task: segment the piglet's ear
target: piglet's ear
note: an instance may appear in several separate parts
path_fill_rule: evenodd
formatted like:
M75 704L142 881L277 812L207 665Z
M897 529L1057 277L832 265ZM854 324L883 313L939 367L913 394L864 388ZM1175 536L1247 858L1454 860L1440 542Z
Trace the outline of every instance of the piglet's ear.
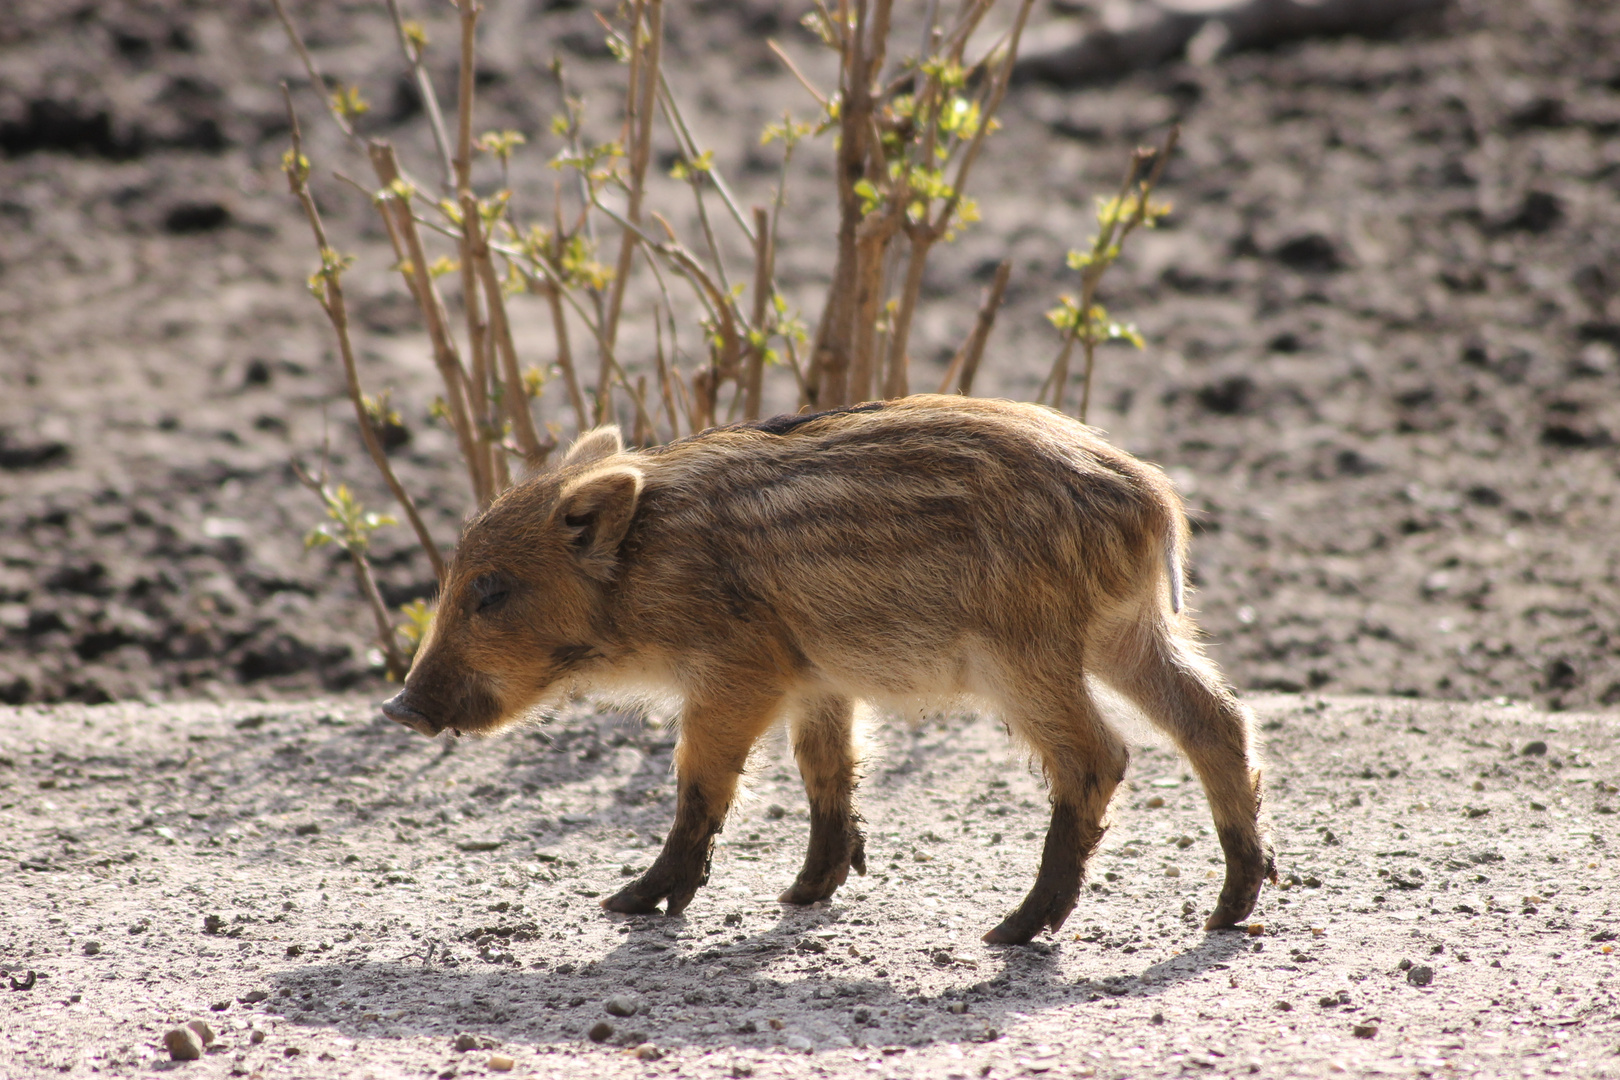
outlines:
M622 451L623 443L619 428L613 424L594 429L583 434L573 443L562 463L565 468L588 465Z
M611 581L617 572L619 550L635 513L644 481L641 471L629 465L612 465L592 471L566 485L561 494L556 521L570 539L582 570L588 575L601 581Z

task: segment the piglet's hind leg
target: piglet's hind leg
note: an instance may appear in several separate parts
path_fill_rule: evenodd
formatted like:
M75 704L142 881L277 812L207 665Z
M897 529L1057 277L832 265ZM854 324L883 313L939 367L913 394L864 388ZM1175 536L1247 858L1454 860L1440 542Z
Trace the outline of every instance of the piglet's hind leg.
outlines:
M1129 754L1121 738L1102 720L1080 680L1068 702L1057 703L1055 694L1043 695L1049 702L1039 718L1009 716L1018 731L1039 753L1051 784L1052 817L1036 882L1018 909L983 937L990 944L1025 944L1043 929L1058 930L1077 903L1086 862L1104 834L1103 819L1112 796L1124 775Z

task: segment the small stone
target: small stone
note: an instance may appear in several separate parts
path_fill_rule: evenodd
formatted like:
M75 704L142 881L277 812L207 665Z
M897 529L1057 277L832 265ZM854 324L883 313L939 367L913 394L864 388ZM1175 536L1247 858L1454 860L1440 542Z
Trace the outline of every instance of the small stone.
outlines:
M83 953L88 956L95 956L101 952L102 946L100 942L95 940L85 941L82 947Z
M661 1060L664 1056L664 1051L655 1045L648 1043L644 1043L636 1048L635 1055L638 1059L651 1062Z
M778 804L774 804L769 805L766 811L767 818L771 820L779 820L786 816L787 810Z
M1541 740L1535 740L1525 744L1521 751L1521 756L1544 756L1548 751L1548 747L1546 742Z
M1410 971L1413 966L1413 962L1409 959L1402 959L1397 966L1400 971Z
M1280 1000L1275 1003L1274 1008L1279 1011L1285 1012L1292 1011L1293 1007L1290 1002L1284 1000Z
M267 1000L270 996L267 991L261 990L254 990L245 995L241 996L238 1001L243 1004L255 1004Z
M1164 869L1164 876L1168 878L1178 878L1181 876L1181 872L1179 868L1171 866Z
M311 822L298 825L294 831L296 835L301 836L316 835L320 834L321 830L320 826L316 823Z
M514 1069L516 1062L512 1057L501 1054L493 1054L488 1061L488 1068L494 1071L506 1072Z
M249 1038L250 1045L258 1045L264 1042L267 1034L261 1029L254 1028L250 1033Z
M210 1006L210 1011L219 1012L227 1011L230 1007L232 1003L228 1000L213 1002Z
M460 1052L467 1052L478 1048L478 1040L473 1034L463 1032L457 1035L453 1041L452 1046L455 1051Z
M601 1043L606 1041L614 1035L614 1027L606 1021L599 1021L588 1030L587 1035L594 1042Z
M1355 1038L1372 1039L1379 1033L1379 1027L1375 1024L1356 1024L1352 1026L1352 1032Z
M795 1051L809 1053L813 1048L814 1044L807 1037L797 1034L786 1036L784 1043L787 1049Z
M640 1001L632 995L620 994L608 998L604 1003L604 1008L610 1015L625 1018L635 1015L640 1010Z
M1163 808L1166 804L1165 799L1161 796L1155 795L1146 800L1145 805L1150 808Z
M209 934L217 934L227 927L226 920L217 914L210 914L205 917L204 922L204 931Z
M955 1015L962 1015L968 1013L969 1007L968 1002L958 1001L953 1001L947 1005L948 1012Z
M1434 978L1434 972L1431 966L1425 965L1414 965L1407 974L1407 981L1412 985L1421 987L1430 985Z
M1163 1012L1156 1012L1150 1017L1150 1022L1154 1025L1163 1025L1165 1022L1165 1018Z
M189 1028L177 1028L169 1031L164 1035L163 1041L172 1061L186 1061L197 1060L201 1058L203 1051L203 1043L196 1033Z
M196 1034L205 1047L213 1045L216 1041L216 1035L208 1023L204 1019L196 1018L187 1022L186 1026Z
M1257 937L1265 934L1265 924L1260 922L1250 923L1246 928L1247 935Z

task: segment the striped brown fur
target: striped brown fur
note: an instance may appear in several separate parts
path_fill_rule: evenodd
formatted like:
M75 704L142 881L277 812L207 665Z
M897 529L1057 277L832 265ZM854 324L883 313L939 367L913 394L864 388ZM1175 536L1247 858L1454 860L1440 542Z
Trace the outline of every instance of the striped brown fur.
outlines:
M961 703L995 710L1042 760L1055 810L1035 889L986 940L1020 944L1067 918L1128 758L1125 743L1095 705L1087 676L1116 689L1177 742L1204 784L1227 859L1227 879L1209 926L1231 926L1248 915L1271 868L1249 714L1196 644L1196 630L1180 602L1187 529L1180 501L1166 477L1068 417L1030 404L923 395L888 403L712 430L651 451L625 451L613 428L585 434L558 468L517 485L465 528L434 622L400 694L383 706L388 715L422 732L489 733L579 692L681 703L677 823L656 863L604 904L616 912L681 911L707 877L709 855L754 742L777 721L787 721L811 803L810 854L784 901L804 904L829 897L853 868L864 873L864 844L855 807L857 701L910 713Z

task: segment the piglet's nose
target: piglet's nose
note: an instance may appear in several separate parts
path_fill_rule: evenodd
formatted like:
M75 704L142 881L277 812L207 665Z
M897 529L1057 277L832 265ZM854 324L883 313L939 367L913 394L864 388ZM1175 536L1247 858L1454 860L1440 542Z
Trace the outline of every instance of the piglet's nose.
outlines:
M392 720L429 737L437 736L439 729L410 700L409 689L405 689L381 705L382 713Z

